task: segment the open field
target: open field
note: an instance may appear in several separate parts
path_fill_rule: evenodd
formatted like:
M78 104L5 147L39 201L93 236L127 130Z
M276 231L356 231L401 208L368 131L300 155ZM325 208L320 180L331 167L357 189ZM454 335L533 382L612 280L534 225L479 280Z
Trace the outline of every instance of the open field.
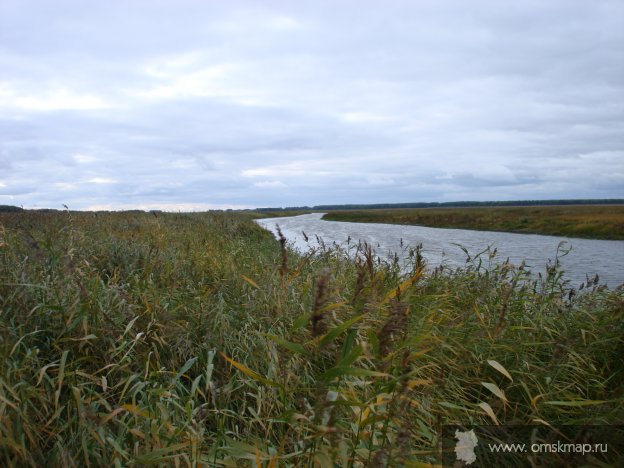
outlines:
M566 289L555 263L545 278L531 280L526 272L508 264L489 267L473 258L460 270L427 268L417 248L411 250L411 271L402 274L398 264L379 262L367 246L359 246L355 260L332 248L298 257L252 221L252 213L22 213L0 213L0 466L324 466L428 466L439 462L439 432L444 424L623 424L624 416L624 292L589 283L581 291ZM610 446L608 462L616 465L619 454Z
M527 233L599 239L624 240L624 205L568 205L566 206L542 206L439 208L371 210L355 210L333 211L326 214L323 219L339 221L417 225L432 227Z

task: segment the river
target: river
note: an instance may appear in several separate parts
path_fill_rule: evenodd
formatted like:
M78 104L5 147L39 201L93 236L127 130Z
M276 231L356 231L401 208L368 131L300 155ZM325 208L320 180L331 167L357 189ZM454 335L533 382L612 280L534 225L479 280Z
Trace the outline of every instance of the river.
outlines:
M430 267L435 267L443 263L452 267L465 265L466 256L461 247L473 255L489 247L498 251L495 260L501 262L507 259L518 266L523 261L533 274L544 273L547 264L556 258L558 245L563 241L562 247L571 251L560 259L560 264L564 271L564 278L570 281L570 287L577 287L588 278L599 276L599 283L614 288L624 282L624 241L596 240L537 235L436 228L387 224L340 222L322 220L322 212L291 217L257 219L258 224L276 234L277 224L292 247L303 252L308 251L310 247L318 246L317 236L327 245L336 244L344 248L360 241L369 243L381 258L391 258L396 252L400 259L405 260L406 247L422 244L422 252ZM304 231L309 240L305 240ZM487 253L483 258L487 262Z

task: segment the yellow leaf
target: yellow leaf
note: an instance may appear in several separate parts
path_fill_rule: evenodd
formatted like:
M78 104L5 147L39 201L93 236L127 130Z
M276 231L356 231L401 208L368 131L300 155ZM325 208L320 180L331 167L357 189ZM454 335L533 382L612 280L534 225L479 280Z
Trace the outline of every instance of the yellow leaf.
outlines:
M489 404L484 402L482 402L478 404L479 407L483 409L486 414L491 418L496 425L500 425L500 424L493 410Z
M119 407L114 410L105 417L102 420L100 424L104 425L105 424L117 415L125 410L123 407Z
M332 303L325 306L319 309L317 312L319 314L325 313L338 308L342 306L347 302L343 301L339 301L341 302Z
M414 353L410 354L409 359L411 360L421 356L425 354L433 348L427 348L422 350L421 350Z
M38 379L35 385L38 386L41 382L45 373L46 373L47 369L57 366L59 365L56 363L51 363L41 368L40 370Z
M257 289L259 289L259 287L257 283L248 277L244 275L241 275L241 278L249 284Z
M81 338L70 338L70 341L72 341L76 342L88 340L95 339L97 338L97 336L93 334L90 334L86 336Z
M542 419L538 418L535 418L531 421L535 422L551 427L552 427L552 425L546 421Z
M132 414L136 416L136 415L144 417L149 417L149 413L145 410L142 410L137 406L133 404L125 404L121 406L121 407Z
M230 358L223 353L220 352L221 356L229 363L254 380L270 386L277 387L281 387L281 385L276 382L268 380L257 373L248 368L244 365Z
M419 269L412 277L406 280L402 283L396 288L386 295L381 304L384 304L388 302L399 294L403 292L410 286L416 283L421 276L422 276L423 270Z
M506 377L513 383L513 379L509 372L498 362L495 360L487 360L488 364Z
M505 394L496 384L488 382L481 382L481 384L489 390L496 396L502 400L506 402L508 402L507 398L506 398Z
M129 432L138 437L144 440L145 440L145 434L139 430L135 428L131 428Z
M424 385L428 385L432 384L432 380L428 379L412 379L414 380L409 380L407 384L408 388L411 389L415 388L417 386Z

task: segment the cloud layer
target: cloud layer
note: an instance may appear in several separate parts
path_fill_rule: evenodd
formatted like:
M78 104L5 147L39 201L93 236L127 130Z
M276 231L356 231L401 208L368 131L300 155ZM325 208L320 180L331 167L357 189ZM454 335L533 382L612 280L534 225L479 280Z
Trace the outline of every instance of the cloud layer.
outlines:
M208 208L467 200L624 197L624 3L618 0L567 0L504 2L498 0L253 2L147 1L109 2L2 0L0 14L0 204L59 208L64 203L75 209L124 208L204 209Z

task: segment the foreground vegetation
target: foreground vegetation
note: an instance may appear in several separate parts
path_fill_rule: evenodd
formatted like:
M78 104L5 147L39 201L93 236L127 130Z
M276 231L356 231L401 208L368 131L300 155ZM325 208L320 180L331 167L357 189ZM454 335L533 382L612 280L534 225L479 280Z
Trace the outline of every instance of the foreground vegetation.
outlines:
M568 205L566 206L531 206L495 207L432 208L375 210L354 210L336 211L326 214L323 219L338 221L401 224L445 228L456 228L489 231L497 231L539 234L598 239L624 240L624 205Z
M141 466L153 464L182 466L418 466L439 463L440 431L445 424L622 424L624 420L624 291L610 291L590 281L580 292L567 288L555 263L545 278L531 279L521 267L508 264L490 265L491 256L469 258L464 269L427 268L417 248L411 249L407 271L391 261L383 262L365 245L352 245L350 253L327 248L298 257L250 220L254 214L32 213L0 214L0 464L4 466Z

